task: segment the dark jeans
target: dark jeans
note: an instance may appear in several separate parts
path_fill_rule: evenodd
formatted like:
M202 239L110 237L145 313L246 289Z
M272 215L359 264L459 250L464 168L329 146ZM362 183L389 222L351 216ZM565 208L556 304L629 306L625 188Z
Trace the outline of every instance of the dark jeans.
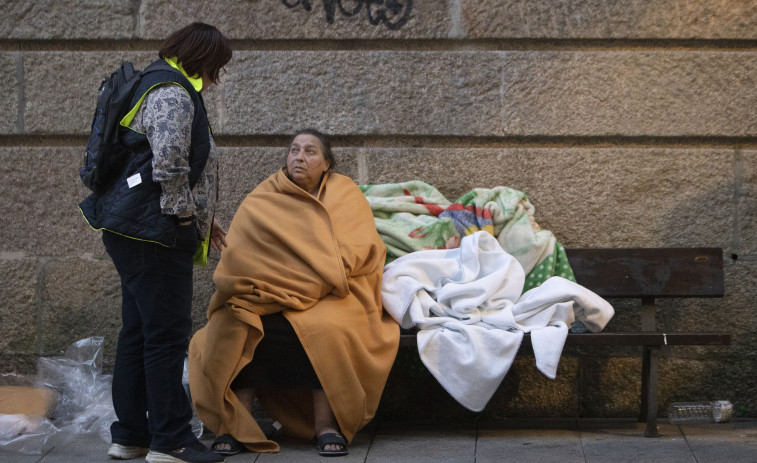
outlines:
M184 447L196 440L189 423L192 416L192 410L182 383L183 365L191 334L192 321L191 317L193 254L197 241L196 226L180 227L176 247L169 248L156 244L128 238L109 232L103 232L103 242L121 278L122 300L122 328L119 334L113 378L112 396L117 419L111 426L112 442L127 445L149 447L154 450L163 451Z

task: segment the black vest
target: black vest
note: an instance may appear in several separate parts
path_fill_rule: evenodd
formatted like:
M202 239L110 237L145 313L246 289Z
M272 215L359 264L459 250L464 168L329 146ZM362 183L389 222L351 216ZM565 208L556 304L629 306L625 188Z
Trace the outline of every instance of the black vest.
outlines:
M93 193L78 206L93 229L111 231L128 237L157 243L167 246L174 246L177 227L173 216L163 214L160 207L161 185L152 179L152 152L146 135L121 127L120 140L129 152L129 159L119 179L101 197ZM192 98L195 110L192 127L189 162L190 168L189 178L190 188L194 186L202 174L209 155L210 147L210 128L202 97L182 74L160 59L148 66L144 71L151 71L144 76L133 97L130 108L134 107L147 92L158 84L170 82L178 84L184 88Z

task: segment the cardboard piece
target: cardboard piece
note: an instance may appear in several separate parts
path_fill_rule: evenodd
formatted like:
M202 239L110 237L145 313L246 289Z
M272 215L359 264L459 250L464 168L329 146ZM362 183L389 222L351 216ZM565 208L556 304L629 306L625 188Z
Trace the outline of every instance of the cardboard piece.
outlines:
M48 418L52 417L56 407L57 399L57 393L51 389L39 387L11 386L0 386L0 414L23 414L28 416L35 415L43 416Z

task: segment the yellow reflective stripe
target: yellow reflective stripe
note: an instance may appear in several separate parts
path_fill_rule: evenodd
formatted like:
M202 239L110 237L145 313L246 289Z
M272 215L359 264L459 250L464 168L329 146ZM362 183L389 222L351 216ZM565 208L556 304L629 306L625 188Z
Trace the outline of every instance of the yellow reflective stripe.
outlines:
M80 207L78 207L81 213L85 220L92 230L97 231L105 231L116 234L123 237L140 241L157 244L164 247L168 248L172 247L156 241L142 239L122 234L106 228L94 228L87 218L84 214Z
M120 122L121 126L128 128L135 116L148 93L156 87L164 84L169 83L175 84L182 88L189 96L189 93L180 83L172 81L165 81L157 83L148 89L140 98L133 108L124 116Z
M136 104L124 117L120 122L120 125L128 128L140 107L148 92L157 86L166 83L173 83L180 86L182 88L189 94L188 90L181 85L180 83L172 81L164 81L153 86L144 93ZM175 56L170 58L164 58L164 60L171 66L179 71L188 80L195 90L198 94L203 88L202 78L197 76L192 77L188 76L186 72Z
M172 57L163 59L170 65L181 72L187 79L198 93L202 90L203 86L202 78L196 75L192 77L189 76L178 61L177 57Z
M193 257L193 261L194 265L203 266L207 266L208 262L209 245L212 229L211 225L211 231L209 231L206 237L203 241L200 241Z

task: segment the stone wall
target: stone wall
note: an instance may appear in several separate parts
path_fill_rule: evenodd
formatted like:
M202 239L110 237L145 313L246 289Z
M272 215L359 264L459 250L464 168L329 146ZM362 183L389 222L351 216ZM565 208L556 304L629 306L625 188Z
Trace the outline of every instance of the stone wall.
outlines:
M94 335L105 336L107 370L111 365L119 323L119 283L96 232L89 229L75 206L87 194L78 176L98 83L125 58L141 67L153 60L161 40L172 30L196 19L214 24L233 40L234 56L221 85L207 90L206 99L222 157L220 221L227 225L244 194L279 166L289 132L309 125L333 134L342 171L362 184L425 180L453 200L472 188L504 185L525 191L536 207L536 220L567 247L723 247L726 260L726 298L692 302L662 301L658 324L668 330L719 329L733 333L732 347L662 349L659 408L674 400L731 399L741 416L757 416L753 382L757 367L757 321L753 309L757 272L757 167L757 3L738 0L411 0L397 1L340 0L154 0L26 1L0 0L0 69L6 80L0 90L0 213L3 218L0 248L0 372L34 372L36 357L57 355L71 342ZM482 416L634 416L639 404L639 349L569 350L565 351L556 381L538 373L531 356L521 356ZM379 412L382 416L475 417L452 401L419 364L411 348L401 352ZM202 326L212 287L213 257L209 266L195 272L194 328ZM607 330L639 329L637 317L617 316Z

